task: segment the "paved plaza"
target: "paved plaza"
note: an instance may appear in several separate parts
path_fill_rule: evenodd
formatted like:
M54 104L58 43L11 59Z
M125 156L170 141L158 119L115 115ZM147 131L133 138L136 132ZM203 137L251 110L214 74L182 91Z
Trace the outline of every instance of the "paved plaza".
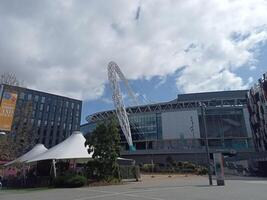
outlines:
M70 189L52 189L28 190L4 190L0 191L0 199L3 200L88 200L92 199L101 200L175 200L186 200L184 199L194 200L266 200L267 196L267 180L262 179L233 177L226 181L226 186L208 186L208 181L207 177L195 176L175 176L169 177L166 175L156 175L153 179L149 176L144 176L142 182L132 182L121 185L93 187L89 187Z

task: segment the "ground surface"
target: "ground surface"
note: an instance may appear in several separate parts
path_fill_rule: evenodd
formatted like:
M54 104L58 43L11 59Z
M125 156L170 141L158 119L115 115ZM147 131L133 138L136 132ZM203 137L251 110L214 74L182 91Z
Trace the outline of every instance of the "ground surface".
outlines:
M184 199L193 200L267 200L267 179L246 178L232 177L231 180L226 180L226 186L208 186L208 181L207 177L193 176L175 176L169 177L166 175L156 175L153 179L151 176L143 176L142 182L133 182L122 185L111 186L89 187L70 189L53 189L31 190L32 191L24 190L4 190L0 191L0 199L3 200L88 200L93 199L100 200L186 200Z

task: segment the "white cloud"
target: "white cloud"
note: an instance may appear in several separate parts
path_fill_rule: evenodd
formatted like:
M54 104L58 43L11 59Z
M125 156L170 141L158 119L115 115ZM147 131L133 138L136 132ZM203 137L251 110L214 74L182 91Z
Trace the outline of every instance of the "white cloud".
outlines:
M248 86L235 72L238 68L248 65L247 70L252 69L256 60L255 53L259 47L267 38L267 2L263 0L198 1L194 0L183 1L159 0L133 1L116 0L108 1L103 0L81 1L62 0L38 1L33 0L23 1L13 1L5 0L0 2L0 72L13 71L30 87L82 99L97 99L104 93L104 85L107 81L106 64L111 60L117 61L128 79L150 78L154 76L166 76L173 73L178 69L182 69L177 79L177 86L181 91L190 92L231 89L242 89Z

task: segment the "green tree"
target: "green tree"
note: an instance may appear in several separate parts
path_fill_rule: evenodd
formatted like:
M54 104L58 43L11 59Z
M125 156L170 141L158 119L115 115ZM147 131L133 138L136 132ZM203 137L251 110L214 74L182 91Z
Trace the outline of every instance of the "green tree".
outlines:
M86 138L85 146L88 146L88 153L93 152L93 161L88 162L88 166L90 176L94 175L94 177L101 180L110 181L114 179L119 179L119 168L117 163L117 159L120 154L120 138L119 133L116 122L112 119L98 125L91 135Z

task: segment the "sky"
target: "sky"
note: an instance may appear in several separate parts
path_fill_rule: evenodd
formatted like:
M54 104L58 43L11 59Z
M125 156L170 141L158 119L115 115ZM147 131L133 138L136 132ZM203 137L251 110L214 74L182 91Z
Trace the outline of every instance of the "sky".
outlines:
M115 61L120 67L141 104L173 100L180 93L186 93L242 89L246 89L256 82L267 69L267 0L186 0L108 0L46 0L42 1L30 0L1 0L0 5L0 73L15 73L26 87L71 97L83 100L82 123L86 115L113 108L110 89L107 76L107 66L110 61ZM126 106L131 105L130 99L122 87Z

